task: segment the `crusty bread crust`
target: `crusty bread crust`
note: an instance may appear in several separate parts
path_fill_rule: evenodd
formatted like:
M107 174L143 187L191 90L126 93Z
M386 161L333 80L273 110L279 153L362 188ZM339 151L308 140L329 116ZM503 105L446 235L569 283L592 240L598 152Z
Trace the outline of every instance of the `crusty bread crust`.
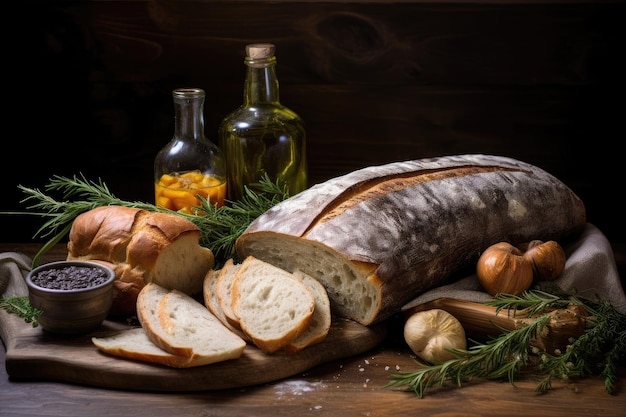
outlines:
M214 266L214 257L211 250L198 244L202 233L192 222L176 214L161 213L120 206L104 206L85 212L75 218L69 236L67 260L94 260L108 262L116 273L116 279L111 316L127 316L135 314L137 295L146 283L154 282L169 289L176 289L188 294L201 293L205 274Z
M72 257L98 259L105 260L115 263L124 261L126 257L126 248L129 242L136 219L143 212L139 209L119 206L111 206L93 209L78 216L73 223L69 234L68 251Z
M151 341L145 332L143 328L127 329L111 335L98 337L92 337L92 342L96 347L102 351L112 355L129 359L160 364L178 368L187 368L202 365L187 357L172 354L160 348Z
M328 291L335 313L366 325L380 321L399 311L402 305L420 293L444 283L456 272L471 265L485 248L500 241L516 243L537 239L557 241L572 238L582 231L586 223L585 207L579 197L561 181L537 167L511 158L489 155L459 155L394 163L362 169L314 186L273 207L254 221L235 243L239 257L253 256L289 271L299 269L321 281Z

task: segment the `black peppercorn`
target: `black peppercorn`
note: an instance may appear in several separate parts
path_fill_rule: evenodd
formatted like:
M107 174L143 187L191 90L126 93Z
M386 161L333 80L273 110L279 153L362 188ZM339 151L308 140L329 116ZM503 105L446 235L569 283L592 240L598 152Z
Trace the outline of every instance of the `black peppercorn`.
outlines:
M94 267L69 266L64 268L43 270L32 277L33 283L40 287L59 290L70 290L88 288L96 286L103 283L109 278L105 271Z

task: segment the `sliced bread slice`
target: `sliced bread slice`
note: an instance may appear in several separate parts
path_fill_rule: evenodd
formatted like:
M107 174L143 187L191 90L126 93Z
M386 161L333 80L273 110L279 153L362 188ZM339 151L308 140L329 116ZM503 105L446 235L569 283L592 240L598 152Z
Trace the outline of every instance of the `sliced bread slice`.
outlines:
M234 333L243 338L244 340L249 341L246 335L237 327L232 325L227 318L220 304L216 289L216 285L220 270L211 270L206 274L203 285L203 298L205 306L214 315L228 328Z
M240 329L240 325L237 317L232 308L232 287L235 276L241 264L235 264L232 258L229 258L224 264L216 280L215 289L216 294L223 314L231 325L236 328Z
M201 365L201 361L192 361L190 358L172 354L162 349L153 343L149 338L143 328L132 328L134 329L124 330L109 336L92 337L93 344L100 350L108 354L124 358L141 361L155 363L177 368L187 368Z
M300 333L306 330L314 311L315 299L308 287L299 279L289 272L251 256L241 263L235 276L232 288L232 308L239 322L241 328L258 348L267 353L272 353L286 346Z
M164 350L173 354L189 358L199 365L203 365L238 358L243 354L246 342L223 325L207 308L190 296L178 290L167 290L153 283L149 283L141 291L138 298L138 317L147 335L151 341Z
M315 305L313 314L306 330L298 334L290 343L285 346L285 351L292 353L298 352L304 348L323 341L327 336L330 329L332 316L330 302L328 294L324 286L316 279L299 270L297 270L292 273L308 286L314 297L315 301Z
M167 289L157 284L149 283L142 288L137 297L137 317L142 327L150 339L159 347L173 354L189 358L193 353L191 348L181 349L175 352L167 349L164 344L160 343L147 332L148 328L156 328L160 327L158 316L158 310L161 301L170 290Z

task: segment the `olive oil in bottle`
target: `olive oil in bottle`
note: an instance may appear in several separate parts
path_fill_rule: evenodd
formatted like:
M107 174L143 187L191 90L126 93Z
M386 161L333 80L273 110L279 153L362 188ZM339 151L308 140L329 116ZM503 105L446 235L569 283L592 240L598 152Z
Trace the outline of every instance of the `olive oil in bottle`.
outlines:
M246 56L244 62L247 67L244 87L243 104L224 118L220 125L218 132L220 149L225 153L228 175L228 200L235 201L244 196L244 186L258 182L266 173L273 182L277 181L287 187L290 195L295 195L307 187L308 169L306 155L306 133L304 123L298 114L280 103L279 94L279 84L276 71L275 45L271 44L251 44L246 46Z
M214 205L221 207L225 203L227 183L225 159L220 149L204 135L204 109L205 91L198 88L182 88L172 91L175 114L174 135L168 144L158 152L154 164L155 194L155 205L173 210L193 214L193 207L197 207L201 204L197 196L201 195Z

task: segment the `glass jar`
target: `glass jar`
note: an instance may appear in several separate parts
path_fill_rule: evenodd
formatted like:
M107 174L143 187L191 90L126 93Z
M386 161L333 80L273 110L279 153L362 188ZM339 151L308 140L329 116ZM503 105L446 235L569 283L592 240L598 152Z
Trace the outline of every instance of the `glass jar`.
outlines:
M265 173L274 182L278 182L287 187L289 195L295 195L307 187L308 170L306 152L306 134L304 122L295 112L280 103L279 94L279 84L276 71L275 45L271 44L251 44L246 46L246 56L244 62L247 67L244 85L243 104L224 118L218 128L219 146L225 153L228 175L228 199L234 201L240 199L244 194L244 187L258 182Z
M225 160L219 148L205 136L204 127L204 112L205 91L198 88L183 88L173 90L173 96L175 120L173 137L167 145L158 152L154 164L155 196L155 205L173 210L193 214L193 207L199 207L201 203L197 196L201 195L214 205L220 207L225 203L227 185L226 168Z

